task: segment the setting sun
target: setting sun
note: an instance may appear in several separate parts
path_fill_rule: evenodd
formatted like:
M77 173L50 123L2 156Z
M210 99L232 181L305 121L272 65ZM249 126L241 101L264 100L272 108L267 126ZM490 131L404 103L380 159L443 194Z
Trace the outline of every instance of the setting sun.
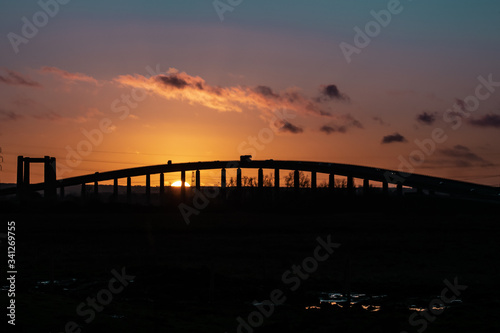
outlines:
M182 181L180 180L175 182L170 186L175 187L181 187L182 183ZM190 187L190 184L186 182L185 183L185 187Z

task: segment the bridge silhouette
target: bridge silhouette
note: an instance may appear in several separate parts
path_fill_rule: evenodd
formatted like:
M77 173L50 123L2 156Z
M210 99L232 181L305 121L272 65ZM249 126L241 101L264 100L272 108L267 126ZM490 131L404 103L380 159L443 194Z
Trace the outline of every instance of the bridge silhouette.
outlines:
M132 192L132 178L146 176L145 194L149 202L151 195L151 175L160 174L159 188L160 196L165 194L164 178L166 173L181 172L181 197L185 199L186 189L186 172L191 171L196 173L194 188L201 189L200 170L220 170L220 187L223 191L227 186L226 169L236 169L236 188L242 188L242 169L258 169L257 188L264 188L264 169L274 169L274 187L277 191L282 187L280 183L280 171L289 170L293 171L293 187L298 190L300 186L299 182L300 172L310 172L311 179L310 189L318 188L317 177L319 173L328 175L328 187L333 190L336 176L342 176L347 178L346 187L347 193L354 193L355 187L354 179L363 179L362 189L364 194L370 193L370 182L382 182L381 192L389 194L389 184L396 185L396 194L403 195L403 186L415 189L422 194L426 191L430 194L439 193L456 197L477 199L500 202L500 189L495 187L448 179L416 174L409 174L398 171L355 165L321 162L273 160L252 160L250 155L243 155L239 160L178 163L171 163L123 169L61 179L56 179L56 159L52 157L34 158L18 156L17 175L17 186L0 190L0 196L15 195L21 200L27 197L30 192L43 191L46 199L53 200L58 197L57 192L59 188L59 197L64 197L66 187L81 185L81 193L84 198L88 184L94 184L94 193L98 194L99 182L113 181L113 196L118 197L118 179L126 179L127 199L130 199ZM30 163L44 163L44 183L30 184Z

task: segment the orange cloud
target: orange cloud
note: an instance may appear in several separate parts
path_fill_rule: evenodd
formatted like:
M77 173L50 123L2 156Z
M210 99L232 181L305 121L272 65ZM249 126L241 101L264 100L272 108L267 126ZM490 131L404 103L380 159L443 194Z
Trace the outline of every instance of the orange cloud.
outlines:
M9 85L16 85L32 87L42 87L39 83L34 81L27 77L22 76L21 74L11 70L7 69L3 69L3 71L7 74L1 75L0 73L0 83L3 83Z
M269 114L274 111L284 109L295 111L300 114L332 117L324 103L315 98L309 98L300 93L299 89L291 88L281 92L275 92L268 86L247 87L243 86L223 87L210 85L202 78L198 76L191 76L184 72L180 72L171 67L168 72L148 78L141 75L124 75L117 77L114 81L123 85L147 90L167 99L186 101L191 104L198 104L222 112L229 111L242 112L243 108L257 109Z
M40 73L45 74L52 74L65 80L72 82L76 82L78 81L83 82L92 83L96 85L99 85L99 81L94 78L89 76L82 73L73 73L65 71L55 67L51 67L45 66L39 70Z

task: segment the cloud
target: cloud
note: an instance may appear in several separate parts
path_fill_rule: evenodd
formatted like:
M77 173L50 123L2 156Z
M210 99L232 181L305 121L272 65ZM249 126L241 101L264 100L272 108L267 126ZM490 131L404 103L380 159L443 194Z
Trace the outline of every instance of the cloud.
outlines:
M88 108L86 113L83 115L77 116L74 120L75 122L80 123L84 123L90 120L95 119L101 117L103 117L104 113L101 112L98 108L92 107L90 108Z
M394 133L394 134L384 136L382 140L382 144L385 144L397 142L407 142L407 140L405 137L398 133Z
M1 110L0 108L0 120L3 121L15 121L23 118L23 115L20 115L12 111Z
M49 112L33 114L31 117L38 120L42 120L57 121L64 120L64 117L57 113L53 111L49 111Z
M255 86L254 91L264 96L267 96L275 98L279 98L279 95L274 92L273 91L270 87L260 85L256 87Z
M303 132L303 129L290 123L287 121L280 121L281 125L280 130L282 132L288 132L294 134L298 134Z
M24 77L20 74L14 71L7 69L3 69L3 72L7 73L5 74L4 75L0 74L0 83L3 83L9 85L17 85L31 87L41 87L41 85L37 82L30 79L32 78Z
M192 76L184 72L180 72L174 68L170 68L166 73L147 78L141 75L126 75L118 76L114 81L124 86L145 89L151 93L161 96L166 99L186 101L192 105L201 105L222 112L231 111L242 112L244 108L256 109L268 115L274 111L286 109L302 114L314 115L323 117L332 117L331 110L321 101L305 96L296 88L290 88L284 91L277 92L267 86L259 85L255 87L237 86L223 87L210 85L202 78L198 76Z
M500 115L494 114L488 114L476 119L470 119L469 122L471 125L481 127L489 127L500 128Z
M416 117L417 121L423 124L428 125L432 125L436 120L436 113L430 113L424 112L422 113L417 115Z
M378 116L372 118L372 119L377 122L381 125L388 125L390 124L386 122L380 117L376 117Z
M331 85L323 85L320 87L320 91L323 98L330 99L334 99L348 101L349 97L346 95L340 92L337 86L333 84L329 84Z
M467 167L476 165L483 166L493 166L493 164L474 153L467 147L462 145L456 145L452 148L438 149L438 154L445 158L438 161L434 161L444 164L452 165L458 167Z
M320 127L320 131L326 134L339 133L346 133L349 128L358 128L362 129L363 125L357 120L350 115L346 114L347 115L335 116L335 120L328 123Z
M320 128L320 131L325 133L328 134L329 134L337 132L344 133L346 132L346 128L343 126L335 127L327 125L325 125Z
M73 73L65 71L55 67L43 66L39 71L40 73L45 74L52 74L56 76L72 83L77 82L83 82L92 83L96 85L99 85L99 81L94 78L82 73Z

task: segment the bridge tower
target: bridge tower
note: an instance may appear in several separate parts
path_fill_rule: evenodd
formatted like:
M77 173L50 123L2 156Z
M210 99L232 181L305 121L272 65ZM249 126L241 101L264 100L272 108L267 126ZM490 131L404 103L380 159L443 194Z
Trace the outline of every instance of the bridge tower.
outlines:
M45 156L42 158L34 158L18 156L17 173L17 195L18 199L24 199L29 192L30 178L30 163L44 163L44 197L51 200L55 199L57 195L56 187L57 189L56 170L56 157Z

